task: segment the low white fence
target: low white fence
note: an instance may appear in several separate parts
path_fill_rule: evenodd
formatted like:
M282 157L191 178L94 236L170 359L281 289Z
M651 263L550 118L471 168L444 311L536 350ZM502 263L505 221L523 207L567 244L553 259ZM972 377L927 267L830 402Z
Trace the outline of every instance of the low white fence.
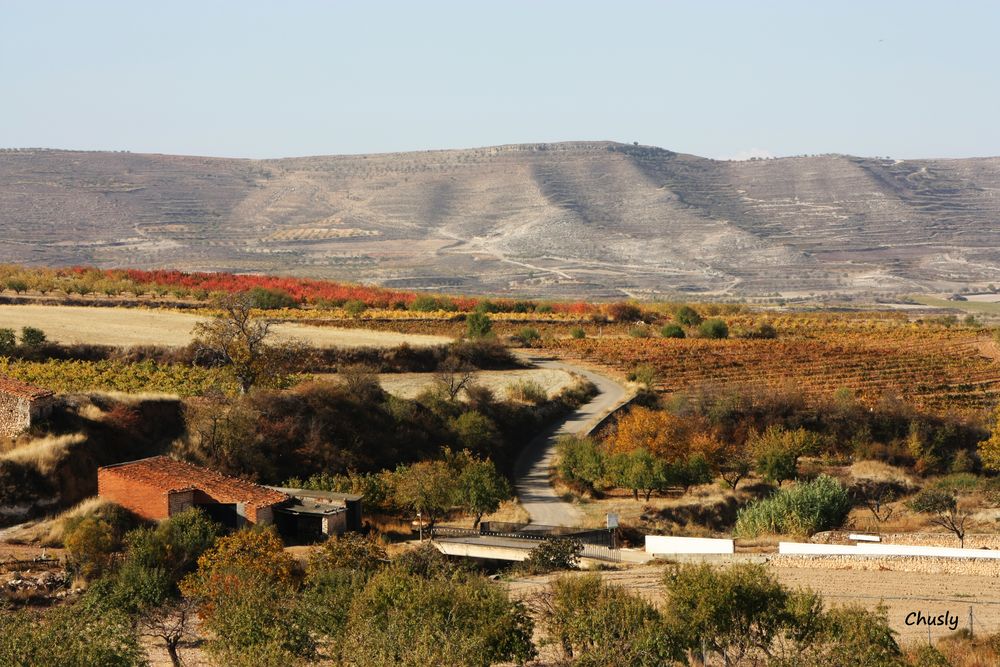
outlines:
M645 550L647 554L733 554L735 550L733 539L698 538L667 536L660 536L646 535L645 540Z
M873 543L862 543L851 545L779 542L777 553L791 555L841 555L864 556L913 556L959 558L1000 559L1000 550L955 548Z

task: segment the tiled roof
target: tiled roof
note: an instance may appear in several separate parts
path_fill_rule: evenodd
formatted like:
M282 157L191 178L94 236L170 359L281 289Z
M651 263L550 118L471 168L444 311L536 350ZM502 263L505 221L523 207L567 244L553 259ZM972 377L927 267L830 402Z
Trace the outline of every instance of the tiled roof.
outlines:
M16 380L5 376L0 376L0 394L5 394L27 399L32 400L43 398L54 395L53 391Z
M197 489L224 502L241 502L260 507L272 505L288 500L289 496L275 490L164 456L163 455L115 465L104 468L108 473L157 488L167 493Z

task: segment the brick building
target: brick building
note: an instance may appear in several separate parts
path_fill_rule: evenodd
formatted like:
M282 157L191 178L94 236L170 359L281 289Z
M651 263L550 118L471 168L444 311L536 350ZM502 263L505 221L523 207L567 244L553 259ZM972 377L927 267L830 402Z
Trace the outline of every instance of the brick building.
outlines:
M147 519L162 520L191 507L198 507L224 526L235 528L256 524L275 524L287 542L311 542L350 530L360 530L362 518L361 496L263 486L164 456L150 458L98 468L98 496L118 504Z
M292 498L284 493L164 456L150 458L98 468L98 496L123 506L141 517L152 520L164 519L193 506L199 507L215 520L233 529L248 524L270 524L274 522L274 512L277 507L288 502Z
M33 422L46 417L51 413L54 402L54 392L9 378L0 376L0 436L14 437L31 427Z

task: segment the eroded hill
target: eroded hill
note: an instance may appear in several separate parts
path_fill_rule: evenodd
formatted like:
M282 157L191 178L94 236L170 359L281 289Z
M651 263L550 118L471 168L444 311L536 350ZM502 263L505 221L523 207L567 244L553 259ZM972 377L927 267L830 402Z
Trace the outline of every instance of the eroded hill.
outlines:
M375 282L398 287L570 297L646 296L680 291L729 296L902 293L1000 284L1000 158L904 161L832 156L741 162L715 161L651 147L598 142L519 145L463 150L271 160L246 160L119 153L20 150L0 152L0 261L52 265L82 264L210 270L260 271Z

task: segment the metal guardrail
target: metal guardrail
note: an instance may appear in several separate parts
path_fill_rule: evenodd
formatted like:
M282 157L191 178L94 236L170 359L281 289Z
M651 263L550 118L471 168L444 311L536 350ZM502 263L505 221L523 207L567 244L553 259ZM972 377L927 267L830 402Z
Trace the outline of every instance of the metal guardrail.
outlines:
M601 547L613 547L613 533L605 529L596 529L582 530L574 528L542 526L531 524L530 529L520 529L524 524L504 524L493 522L482 524L478 530L474 529L436 526L428 530L431 537L494 537L540 542L560 538L580 540L583 544ZM502 528L514 528L505 530Z
M584 545L580 555L583 558L589 558L599 560L614 562L621 562L621 554L620 549L605 546L591 545Z

